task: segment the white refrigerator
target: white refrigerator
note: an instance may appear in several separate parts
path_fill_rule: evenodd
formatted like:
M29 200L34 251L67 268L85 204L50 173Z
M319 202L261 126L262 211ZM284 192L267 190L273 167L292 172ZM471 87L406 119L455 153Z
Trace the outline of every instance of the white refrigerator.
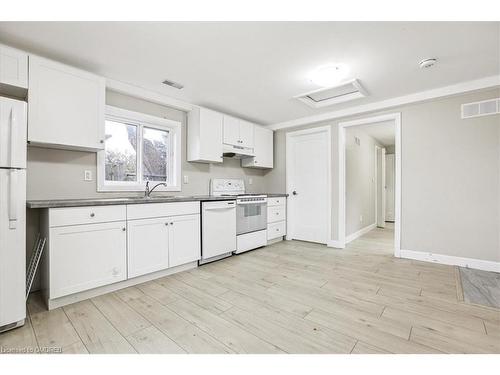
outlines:
M5 331L23 325L26 317L25 289L26 279L26 210L25 206L26 194L26 165L27 107L26 102L0 97L0 332Z

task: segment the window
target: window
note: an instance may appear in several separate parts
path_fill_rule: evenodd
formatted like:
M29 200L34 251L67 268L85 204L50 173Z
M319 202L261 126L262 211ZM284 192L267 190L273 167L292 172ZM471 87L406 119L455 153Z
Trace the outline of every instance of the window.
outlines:
M180 146L181 128L178 122L108 106L106 110L104 150L98 153L98 191L144 191L146 180L155 183L163 182L168 185L158 190L173 191L180 191L180 165L181 151Z

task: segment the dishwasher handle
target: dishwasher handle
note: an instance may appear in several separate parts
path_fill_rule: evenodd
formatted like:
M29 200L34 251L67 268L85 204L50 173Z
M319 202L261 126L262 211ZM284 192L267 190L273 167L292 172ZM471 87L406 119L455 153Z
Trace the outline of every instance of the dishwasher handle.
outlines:
M235 203L236 202L227 202L226 204L222 205L207 205L204 207L203 208L204 211L208 211L221 210L234 209L236 208Z

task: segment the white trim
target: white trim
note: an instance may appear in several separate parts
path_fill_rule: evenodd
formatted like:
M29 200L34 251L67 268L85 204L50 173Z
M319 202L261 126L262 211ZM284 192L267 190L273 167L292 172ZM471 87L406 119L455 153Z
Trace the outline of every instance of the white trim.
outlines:
M377 227L377 223L373 223L347 236L346 237L345 242L346 244L353 241L354 240L369 232Z
M177 192L181 190L182 134L182 126L180 122L124 109L108 105L107 104L105 112L105 119L109 118L148 128L153 128L170 131L171 149L171 156L175 164L169 166L169 174L173 177L173 181L169 181L169 187L159 186L156 190L161 191ZM139 183L105 182L105 176L104 159L105 151L104 149L97 152L97 192L104 192L127 191L144 191L145 187L144 183ZM142 166L142 141L137 146L137 164Z
M336 240L331 240L327 242L327 247L331 247L334 248L341 249L345 248L345 245Z
M401 249L400 254L401 258L411 259L415 260L449 265L453 265L463 267L495 272L500 272L500 262L489 261L485 260L470 258L452 256L448 255L417 251L407 250Z
M106 78L106 88L112 91L142 99L155 103L166 106L186 112L190 111L197 106L184 101L169 97L165 95L130 84L115 80Z
M366 104L335 111L327 112L320 114L274 124L267 126L267 128L274 130L293 127L325 121L360 114L392 108L407 104L421 102L443 97L456 95L467 92L474 91L496 87L500 85L500 76L496 75L443 87L419 92L407 95Z
M291 162L293 159L291 154L290 143L291 138L298 135L310 134L326 132L327 140L327 151L328 155L327 160L327 195L325 198L325 203L327 206L327 240L326 244L328 244L332 237L332 198L331 200L332 193L331 162L332 157L331 146L331 126L324 126L322 127L318 127L291 132L286 133L286 188L290 198L292 196L293 186L293 181L291 181ZM293 203L290 201L287 202L287 230L286 239L289 240L293 238Z
M346 215L346 200L345 181L346 177L345 158L345 128L353 126L379 123L389 121L394 121L395 127L395 230L395 242L394 240L395 249L394 253L396 257L400 257L401 241L401 113L393 113L389 114L363 118L339 123L337 127L338 137L338 158L339 162L338 187L338 208L337 223L338 237L337 241L340 248L345 247L346 241L345 225Z

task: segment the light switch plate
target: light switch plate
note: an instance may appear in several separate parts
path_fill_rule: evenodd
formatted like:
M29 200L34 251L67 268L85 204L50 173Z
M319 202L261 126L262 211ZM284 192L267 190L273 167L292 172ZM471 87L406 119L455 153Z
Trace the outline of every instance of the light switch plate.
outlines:
M251 185L253 184L253 179L251 178L248 179L248 184Z
M184 175L183 178L183 182L184 184L188 184L189 182L189 177L188 175Z
M90 170L85 170L84 173L84 181L92 181L92 171Z

